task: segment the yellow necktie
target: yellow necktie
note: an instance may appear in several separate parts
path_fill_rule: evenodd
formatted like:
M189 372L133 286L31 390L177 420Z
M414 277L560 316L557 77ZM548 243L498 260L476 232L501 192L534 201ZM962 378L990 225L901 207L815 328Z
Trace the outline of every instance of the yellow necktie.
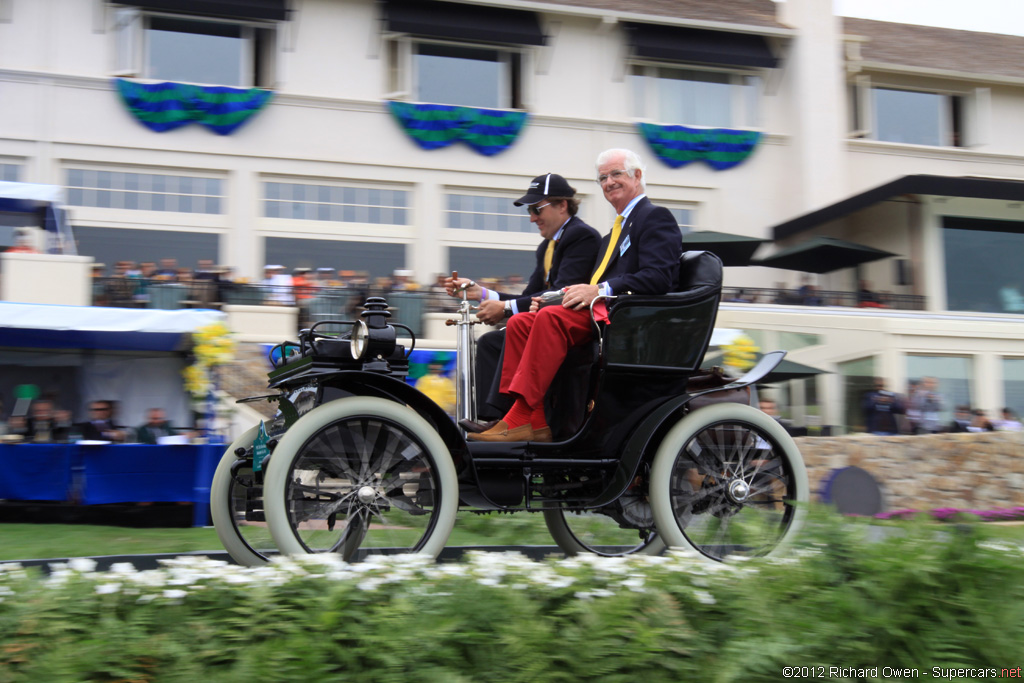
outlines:
M549 284L549 278L553 260L553 255L555 247L555 240L548 240L548 242L544 257L545 282Z
M594 272L591 279L590 284L594 285L598 284L606 268L615 249L620 235L623 219L622 215L618 215L615 220L611 233L609 243L606 251L600 264Z

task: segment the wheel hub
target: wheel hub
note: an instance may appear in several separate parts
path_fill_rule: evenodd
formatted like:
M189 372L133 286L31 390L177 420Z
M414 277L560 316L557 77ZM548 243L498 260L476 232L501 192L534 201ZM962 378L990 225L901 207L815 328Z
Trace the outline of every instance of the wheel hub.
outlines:
M750 487L743 479L737 479L730 482L727 488L728 498L734 503L739 504L744 502L750 494Z
M356 496L360 503L367 505L373 502L377 496L375 489L373 487L364 485L358 489Z

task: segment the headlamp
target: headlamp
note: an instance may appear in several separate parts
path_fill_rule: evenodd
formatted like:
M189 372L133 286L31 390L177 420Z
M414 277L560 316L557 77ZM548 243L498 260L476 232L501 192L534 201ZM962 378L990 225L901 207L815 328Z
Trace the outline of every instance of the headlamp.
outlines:
M393 353L396 347L396 329L386 323L391 314L387 310L386 300L380 297L371 297L366 300L361 317L356 323L352 333L350 348L353 358L357 360L362 360L377 356L387 358Z

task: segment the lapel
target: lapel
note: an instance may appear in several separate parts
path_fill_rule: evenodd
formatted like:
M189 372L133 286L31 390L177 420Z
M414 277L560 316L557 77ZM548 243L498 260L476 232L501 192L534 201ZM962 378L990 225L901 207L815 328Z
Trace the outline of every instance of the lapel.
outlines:
M630 233L630 231L635 219L639 216L641 208L649 201L645 196L633 208L629 213L629 215L623 224L619 237L605 271L606 276L619 259L621 246Z

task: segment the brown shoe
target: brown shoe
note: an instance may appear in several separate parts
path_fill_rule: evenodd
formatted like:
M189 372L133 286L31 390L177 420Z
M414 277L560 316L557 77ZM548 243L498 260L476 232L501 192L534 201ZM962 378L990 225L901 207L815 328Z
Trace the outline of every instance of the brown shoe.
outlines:
M468 433L479 433L484 432L492 428L498 424L499 420L497 419L485 422L478 422L463 418L458 421L458 425L464 429Z
M532 441L537 442L543 442L547 443L552 442L552 431L550 427L547 426L533 431L534 435Z
M492 429L479 433L471 433L466 436L468 440L487 442L503 442L530 441L534 440L534 432L531 425L528 423L519 427L509 429L507 423L501 420Z

